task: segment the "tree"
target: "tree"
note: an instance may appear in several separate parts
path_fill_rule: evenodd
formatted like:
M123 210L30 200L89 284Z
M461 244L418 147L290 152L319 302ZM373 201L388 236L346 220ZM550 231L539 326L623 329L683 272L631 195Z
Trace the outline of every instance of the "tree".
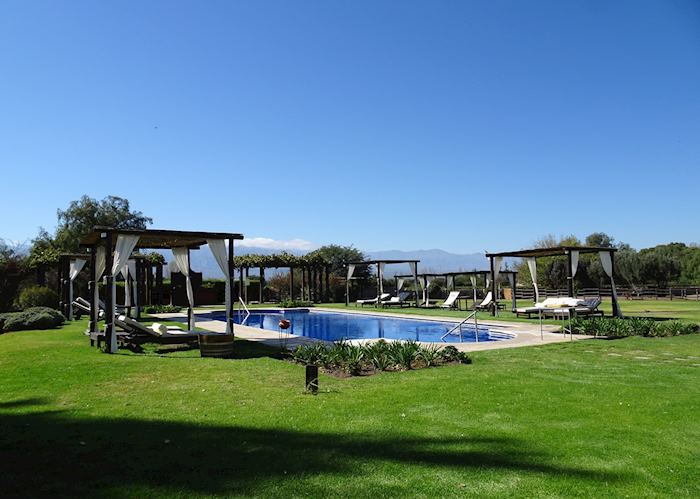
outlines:
M4 312L12 309L21 284L27 275L26 257L21 252L5 243L4 240L0 239L0 312Z
M78 251L80 242L84 237L92 231L93 227L98 225L111 227L119 229L145 229L152 223L152 219L143 215L141 211L131 211L129 200L115 196L108 196L100 201L85 195L81 199L71 202L66 210L57 210L58 224L53 240L55 248L61 251L70 252Z
M320 257L330 265L330 269L333 274L340 277L345 277L347 263L353 261L361 261L365 260L365 255L359 250L351 246L327 245L319 248L307 254L309 258ZM357 269L355 276L362 276L362 269ZM365 274L366 273L368 277L368 271L364 269Z

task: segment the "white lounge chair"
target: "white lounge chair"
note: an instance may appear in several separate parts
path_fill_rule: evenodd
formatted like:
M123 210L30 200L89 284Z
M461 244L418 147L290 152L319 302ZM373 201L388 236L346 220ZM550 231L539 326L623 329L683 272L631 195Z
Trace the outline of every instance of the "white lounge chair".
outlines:
M460 294L460 291L451 291L448 296L443 303L438 305L439 309L440 308L452 309L457 307L457 300Z
M78 315L84 314L89 316L91 313L91 304L85 299L81 297L76 297L74 301L72 302L72 306L78 311ZM104 319L104 303L101 299L99 303L100 308L98 314L99 319Z
M386 307L399 306L401 307L406 306L410 306L410 304L407 300L411 293L407 292L402 292L397 296L393 296L386 300L381 303L382 307Z
M363 307L366 305L376 305L380 303L380 302L384 302L390 299L390 293L384 293L377 297L372 299L358 300L356 302L356 306L359 305Z
M121 315L115 318L115 324L124 330L128 335L129 342L138 344L143 343L152 342L168 344L173 343L188 343L197 341L199 336L199 332L182 330L176 326L164 326L155 324L149 327L137 321L123 315Z
M490 290L485 297L482 302L474 307L475 310L480 311L490 310L493 306L494 301L493 296ZM502 304L498 304L498 309L502 310L506 307Z

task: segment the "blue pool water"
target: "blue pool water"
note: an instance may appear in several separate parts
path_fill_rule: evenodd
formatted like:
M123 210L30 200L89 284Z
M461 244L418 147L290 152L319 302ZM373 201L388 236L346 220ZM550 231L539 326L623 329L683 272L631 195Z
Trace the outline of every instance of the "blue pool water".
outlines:
M282 318L291 321L291 327L286 331L292 334L330 341L345 339L373 339L380 338L400 340L413 340L425 342L440 342L443 335L455 326L455 323L381 316L302 310L253 310L244 322L245 313L237 314L234 319L236 323L273 331L279 331L278 323ZM479 341L495 341L512 338L509 334L490 331L487 327L479 326ZM462 342L476 342L474 325L462 327ZM460 342L459 335L448 335L446 342ZM217 313L215 318L225 321L225 314Z

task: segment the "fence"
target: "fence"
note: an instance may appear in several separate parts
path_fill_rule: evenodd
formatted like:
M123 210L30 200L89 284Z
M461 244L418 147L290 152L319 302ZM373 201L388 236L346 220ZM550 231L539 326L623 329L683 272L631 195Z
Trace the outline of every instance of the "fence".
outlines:
M617 291L619 299L626 299L631 300L640 299L664 299L673 300L675 299L700 301L700 285L694 285L692 286L677 286L665 288L653 287L634 288L628 287L618 287ZM576 291L577 297L598 297L603 298L612 296L612 292L610 287L602 287L600 288L581 288ZM557 289L539 288L540 299L551 297L564 297L568 296L568 289ZM534 300L534 288L522 287L516 288L516 298L526 300Z

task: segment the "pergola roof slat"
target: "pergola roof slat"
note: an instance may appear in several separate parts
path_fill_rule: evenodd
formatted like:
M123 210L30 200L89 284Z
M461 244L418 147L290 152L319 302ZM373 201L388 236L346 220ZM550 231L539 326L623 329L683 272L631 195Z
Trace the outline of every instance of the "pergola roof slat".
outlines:
M101 233L110 232L114 235L125 234L139 235L139 241L135 248L146 249L165 249L181 247L198 248L207 244L207 239L230 239L241 240L244 238L242 234L236 233L229 233L194 231L189 231L154 229L118 229L110 227L96 226L91 233L86 236L81 242L81 247L88 247L93 246L99 242L101 238Z
M558 246L554 247L529 249L497 253L486 253L486 258L497 257L537 257L562 256L572 251L577 251L581 254L592 253L597 253L601 251L612 252L618 251L616 248L591 246Z

